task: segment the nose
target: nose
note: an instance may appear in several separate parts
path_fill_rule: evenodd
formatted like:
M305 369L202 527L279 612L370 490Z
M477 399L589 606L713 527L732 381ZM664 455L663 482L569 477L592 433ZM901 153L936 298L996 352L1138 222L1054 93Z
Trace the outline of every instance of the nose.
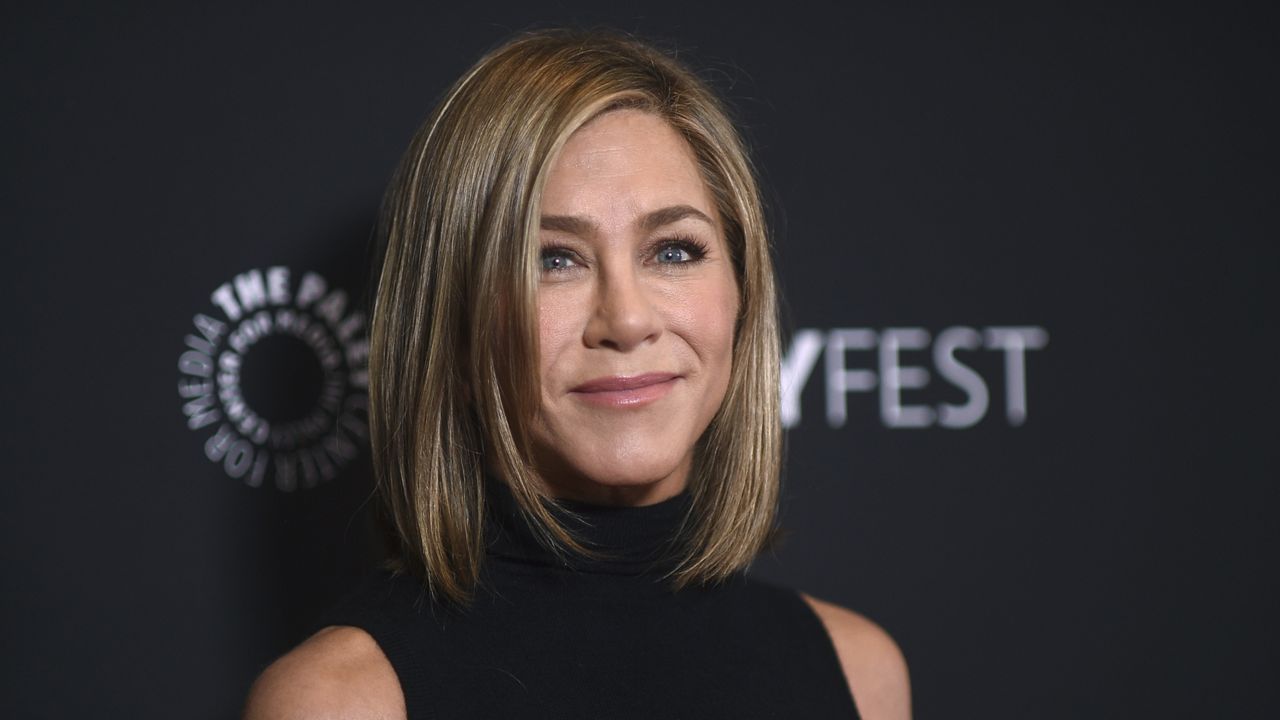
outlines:
M632 268L604 272L598 278L592 311L584 333L584 342L589 347L601 347L626 352L657 338L662 332L661 316L654 304L651 292L646 289Z

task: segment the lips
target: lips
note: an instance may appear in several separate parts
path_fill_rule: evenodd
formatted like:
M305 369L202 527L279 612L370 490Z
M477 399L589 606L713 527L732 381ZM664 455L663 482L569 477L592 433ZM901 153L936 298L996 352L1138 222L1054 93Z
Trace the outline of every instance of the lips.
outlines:
M573 388L570 393L584 402L597 406L608 408L632 408L647 405L665 396L673 387L681 376L673 373L646 373L641 375L631 376L610 376L593 379Z
M571 392L588 393L600 393L633 390L670 381L680 376L673 373L647 373L633 376L611 376L596 378L573 388Z

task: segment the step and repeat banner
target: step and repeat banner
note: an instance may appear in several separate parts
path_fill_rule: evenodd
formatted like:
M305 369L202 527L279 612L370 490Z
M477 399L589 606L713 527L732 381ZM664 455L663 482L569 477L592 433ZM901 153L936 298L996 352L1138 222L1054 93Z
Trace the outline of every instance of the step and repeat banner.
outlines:
M1277 59L1270 14L1250 6L1064 8L923 6L659 6L610 11L588 2L504 3L468 8L404 2L317 9L265 3L243 8L52 3L5 11L4 31L5 398L3 510L6 717L235 717L256 673L303 638L308 626L379 557L367 434L371 230L381 193L407 141L450 82L486 50L520 29L562 24L615 26L673 48L721 91L735 109L766 187L784 309L782 416L788 439L782 511L786 540L750 572L860 611L890 631L908 657L918 718L1265 717L1280 712L1277 690L1276 341Z

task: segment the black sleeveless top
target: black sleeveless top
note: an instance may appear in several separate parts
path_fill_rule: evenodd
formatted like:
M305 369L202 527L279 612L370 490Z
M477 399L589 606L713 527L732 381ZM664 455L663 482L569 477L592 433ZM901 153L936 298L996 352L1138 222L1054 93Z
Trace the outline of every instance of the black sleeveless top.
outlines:
M473 605L463 612L431 603L418 579L378 569L318 624L361 627L375 639L399 677L409 720L436 718L629 718L659 719L760 718L850 719L859 717L833 645L820 619L795 591L737 574L724 584L673 591L658 576L671 565L665 548L678 529L692 497L687 492L645 507L613 507L568 500L559 501L591 523L585 526L552 505L549 509L590 546L612 553L603 561L572 554L565 563L539 543L517 514L515 501L504 483L486 478L492 503L486 532L489 548Z

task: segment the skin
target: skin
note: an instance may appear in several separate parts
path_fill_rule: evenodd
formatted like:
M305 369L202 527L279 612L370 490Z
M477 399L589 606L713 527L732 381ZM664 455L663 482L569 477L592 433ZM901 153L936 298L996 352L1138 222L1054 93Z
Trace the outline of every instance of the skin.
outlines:
M636 110L619 110L598 117L573 134L551 168L542 203L542 277L538 293L541 410L532 430L540 473L554 495L603 504L646 505L671 497L686 486L696 443L719 408L728 386L739 292L722 227L691 148L668 123L654 115ZM654 372L677 373L664 397L643 406L601 407L573 388L597 377L637 375ZM672 208L688 209L683 216L655 225L655 213Z
M572 136L549 175L542 208L544 218L577 218L576 223L552 222L541 238L545 268L539 292L541 411L534 429L540 473L555 495L604 504L646 505L671 497L687 485L695 443L721 404L728 384L738 292L720 223L689 148L676 132L655 116L630 109L601 115ZM274 663L254 683L244 713L245 720L293 720L335 718L382 720L406 718L404 700L396 672L374 640L360 628L326 627ZM801 593L828 631L860 715L868 720L908 720L911 713L907 669L900 650L887 633L860 614ZM641 407L601 407L575 395L573 388L600 376L637 374L658 371L679 374L664 397ZM644 229L642 219L655 210L675 206L693 207L712 222L690 217ZM701 242L705 253L696 262L685 262L693 255L664 243L676 234Z

